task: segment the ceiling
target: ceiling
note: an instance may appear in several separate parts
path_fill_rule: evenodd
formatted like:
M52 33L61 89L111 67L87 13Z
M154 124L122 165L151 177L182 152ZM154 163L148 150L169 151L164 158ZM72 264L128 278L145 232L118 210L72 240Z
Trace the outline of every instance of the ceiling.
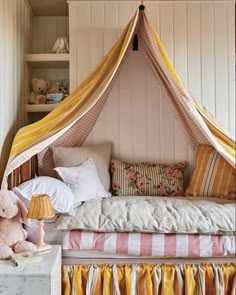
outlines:
M68 15L68 11L67 0L27 0L31 8L34 15L47 16L64 16ZM141 0L130 0L138 3L142 1ZM161 0L164 1L179 1L177 0ZM185 0L186 2L189 1L198 1L196 0ZM86 0L89 1L97 1L95 0ZM211 0L214 1L222 1L220 0ZM110 2L113 0L105 0ZM226 1L233 1L231 0L223 0ZM207 0L200 0L203 1L209 1ZM73 0L68 0L71 1L75 1ZM128 1L126 0L121 0L124 1Z

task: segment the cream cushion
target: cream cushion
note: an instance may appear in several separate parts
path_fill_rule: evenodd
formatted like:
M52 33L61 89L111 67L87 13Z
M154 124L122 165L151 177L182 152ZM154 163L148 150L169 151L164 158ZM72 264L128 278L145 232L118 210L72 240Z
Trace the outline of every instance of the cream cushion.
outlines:
M109 170L111 151L111 143L106 143L102 144L88 146L78 147L53 147L53 158L55 167L73 167L78 166L90 158L92 158L96 166L98 173L98 175L106 191L109 191L110 185L110 177Z

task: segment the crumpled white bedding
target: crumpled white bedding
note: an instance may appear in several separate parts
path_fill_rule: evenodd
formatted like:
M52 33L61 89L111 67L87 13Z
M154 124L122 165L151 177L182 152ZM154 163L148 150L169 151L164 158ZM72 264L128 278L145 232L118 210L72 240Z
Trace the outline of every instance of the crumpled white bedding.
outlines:
M61 215L56 222L56 229L61 230L71 230L76 229L89 231L106 232L139 232L162 233L190 233L213 234L233 234L235 231L235 222L236 210L235 203L220 199L214 199L169 197L113 197L104 199L87 201L75 209L75 216L65 216Z

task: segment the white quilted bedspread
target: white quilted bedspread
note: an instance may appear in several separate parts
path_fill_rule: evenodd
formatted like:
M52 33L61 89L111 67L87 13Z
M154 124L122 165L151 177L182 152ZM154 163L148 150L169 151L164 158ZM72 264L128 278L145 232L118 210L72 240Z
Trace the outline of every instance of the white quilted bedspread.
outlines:
M108 232L139 232L162 233L194 233L217 234L233 234L235 231L235 218L236 210L234 203L221 200L196 198L158 197L139 197L115 197L85 202L79 207L75 209L75 216L60 216L56 223L56 229L65 230L70 230L77 229L89 231Z

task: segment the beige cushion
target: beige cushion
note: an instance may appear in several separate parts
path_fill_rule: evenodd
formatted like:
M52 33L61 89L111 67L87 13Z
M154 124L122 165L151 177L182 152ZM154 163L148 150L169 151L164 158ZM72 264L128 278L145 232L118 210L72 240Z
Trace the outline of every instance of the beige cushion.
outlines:
M109 168L111 152L111 143L104 143L106 144L93 145L89 146L77 147L53 147L53 156L55 167L73 167L77 166L81 164L88 159L91 158L94 160L98 173L100 179L106 190L108 191L110 187L110 179Z

